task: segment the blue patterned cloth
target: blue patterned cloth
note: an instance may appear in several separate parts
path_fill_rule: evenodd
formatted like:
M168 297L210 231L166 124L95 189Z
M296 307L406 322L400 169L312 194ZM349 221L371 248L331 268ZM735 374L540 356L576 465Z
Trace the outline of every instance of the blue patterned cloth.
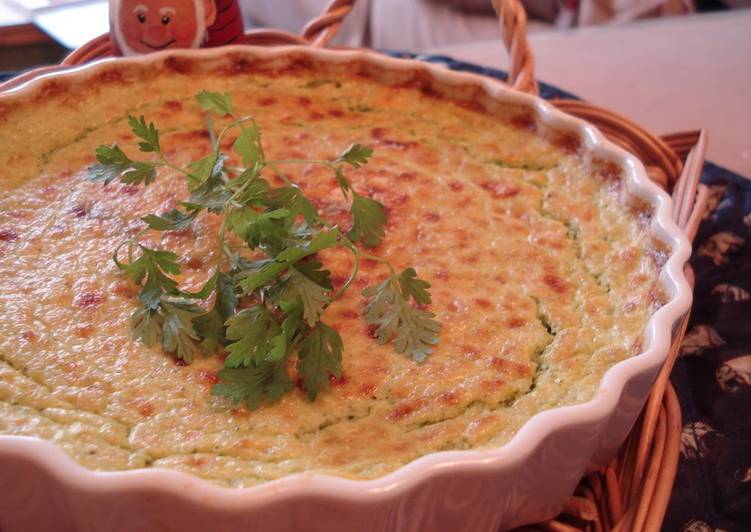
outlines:
M695 301L687 335L671 377L679 397L683 416L680 465L665 524L665 529L690 532L751 530L751 296L751 182L711 163L706 163L701 180L711 189L710 210L699 230L691 263L696 275Z
M683 424L679 470L664 525L664 530L687 532L751 531L751 297L751 181L707 161L701 179L711 190L710 210L699 230L691 263L696 273L695 304L686 339L671 378L679 397L683 416ZM427 56L401 52L386 52L393 56L411 58L444 65L452 70L472 72L504 80L508 77L505 72L435 55ZM540 91L542 98L577 98L572 94L541 82ZM0 74L0 82L11 74Z

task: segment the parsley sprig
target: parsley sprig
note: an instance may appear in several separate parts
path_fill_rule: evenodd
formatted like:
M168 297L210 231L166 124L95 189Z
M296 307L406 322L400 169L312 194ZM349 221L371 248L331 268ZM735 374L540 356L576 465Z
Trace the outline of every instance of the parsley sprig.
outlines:
M329 385L330 376L341 377L343 342L336 329L322 321L327 308L351 287L364 257L384 264L390 273L385 281L362 291L367 300L363 318L374 328L378 343L393 342L397 351L421 363L438 340L440 325L424 307L430 303L429 283L418 278L413 267L397 273L387 260L360 249L378 246L385 236L386 210L380 202L359 193L345 174L346 168L357 169L365 165L372 154L372 149L354 143L333 160L268 160L264 154L260 129L252 116L236 116L230 94L201 91L195 98L206 114L212 149L210 154L181 168L168 161L161 149L159 130L143 117L128 116L129 127L139 140L138 149L152 158L133 161L117 145L97 147L97 163L91 167L87 178L109 183L117 179L124 183L149 185L157 179L160 170L167 167L184 176L190 196L171 211L143 216L144 228L117 248L113 257L116 266L140 288L139 306L131 318L134 335L147 346L158 346L189 364L198 353L208 355L224 351L228 354L212 392L253 409L275 401L295 387L289 370L294 366L298 381L311 401ZM179 285L179 257L171 250L150 248L141 241L148 232L185 231L205 211L222 216L212 274L197 293L184 291ZM331 169L345 199L350 202L351 228L345 232L324 218L282 170L285 165L314 164ZM318 252L335 247L347 248L355 258L348 279L335 291L330 272L318 258ZM222 139L232 130L238 131L232 149L242 162L241 168L227 165L228 156L221 152ZM273 187L265 175L274 174L285 184ZM218 133L214 130L214 119L228 122ZM123 248L127 248L127 260L122 260Z

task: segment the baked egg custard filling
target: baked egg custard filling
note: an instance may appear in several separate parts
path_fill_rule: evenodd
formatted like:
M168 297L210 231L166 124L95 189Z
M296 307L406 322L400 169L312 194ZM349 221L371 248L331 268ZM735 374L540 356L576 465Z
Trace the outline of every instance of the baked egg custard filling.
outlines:
M35 436L55 442L86 468L109 471L158 466L183 470L226 486L243 487L305 471L365 479L382 476L425 454L445 450L494 448L504 445L535 412L590 400L607 368L641 351L644 326L663 300L657 277L667 255L650 233L651 211L628 194L620 168L589 153L572 135L548 129L525 105L495 101L478 89L443 87L413 72L385 73L363 64L333 65L304 61L230 59L218 65L170 57L153 65L107 65L85 83L51 79L29 97L0 100L0 434ZM142 216L172 209L190 196L182 174L164 167L150 186L87 181L97 146L115 142L129 155L139 151L126 116L143 115L159 127L162 152L181 167L211 152L204 114L192 96L204 89L231 94L234 107L256 117L267 159L333 160L343 148L355 142L374 151L367 165L347 171L355 191L384 204L388 215L384 241L374 250L400 270L412 266L431 286L431 311L442 326L438 342L425 362L418 363L377 342L363 317L363 288L384 280L389 272L380 262L364 259L353 288L331 304L322 319L343 338L342 373L312 402L299 387L272 404L251 410L210 393L224 362L218 356L196 357L189 365L132 337L131 316L138 307L138 289L111 261L117 246L143 228ZM188 229L148 235L146 244L175 251L181 260L180 287L197 291L213 273L221 215L202 212ZM348 207L331 172L310 163L284 169L324 217L348 229ZM334 289L345 283L354 259L345 248L320 251L319 258L331 272ZM229 166L242 163L230 150L237 133L222 139ZM265 177L275 186L282 183L271 173Z

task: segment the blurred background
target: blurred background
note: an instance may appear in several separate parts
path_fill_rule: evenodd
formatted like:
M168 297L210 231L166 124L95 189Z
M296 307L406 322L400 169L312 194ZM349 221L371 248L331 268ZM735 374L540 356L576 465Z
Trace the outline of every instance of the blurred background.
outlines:
M422 51L448 45L498 38L498 26L489 0L359 0L336 41L340 45L367 46L379 49ZM108 0L0 0L0 70L17 70L40 64L55 63L68 51L107 31L108 27ZM751 0L523 0L529 14L529 33L561 31L586 26L621 24L633 21L737 8L751 5ZM299 33L304 24L325 8L330 0L234 0L239 2L246 28L273 27Z
M490 0L363 0L358 3L342 29L338 42L345 45L364 46L380 49L422 51L435 47L498 38L499 28ZM523 0L529 17L528 32L552 31L581 26L615 23L638 19L694 12L693 0ZM327 4L326 0L289 0L282 2L244 0L246 4L245 14L247 27L273 26L296 32Z

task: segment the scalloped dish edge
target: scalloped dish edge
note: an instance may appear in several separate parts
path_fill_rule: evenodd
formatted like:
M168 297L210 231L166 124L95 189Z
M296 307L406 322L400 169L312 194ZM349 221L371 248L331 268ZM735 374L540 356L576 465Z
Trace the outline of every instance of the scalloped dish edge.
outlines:
M48 79L85 78L118 61L130 64L149 64L169 57L214 58L232 52L265 59L279 57L292 52L323 61L338 63L360 61L386 69L421 71L436 81L452 85L470 84L479 87L493 99L525 105L532 109L540 121L553 129L575 134L592 153L616 164L624 171L626 186L630 193L648 203L655 210L650 232L669 247L670 256L660 272L660 283L669 299L648 321L644 335L646 348L640 354L620 362L607 370L593 398L589 402L542 411L529 419L507 444L492 450L470 450L437 452L426 455L385 476L370 480L353 480L312 473L295 474L248 488L226 488L186 473L158 468L116 472L99 472L90 470L78 464L54 443L30 437L0 435L0 455L27 457L47 470L64 483L81 489L102 492L148 488L167 492L216 509L253 510L276 500L302 496L324 496L350 502L372 502L376 499L397 496L416 486L437 472L495 472L531 458L544 440L564 428L584 423L606 424L613 413L628 381L640 374L657 372L666 359L670 345L673 326L690 308L693 295L682 270L690 255L691 245L672 219L672 201L666 193L648 179L644 166L635 157L609 141L592 125L559 111L542 99L518 92L493 79L470 73L460 73L416 60L391 58L369 51L331 51L300 46L260 47L243 45L201 50L168 51L127 59L104 59L88 65L47 73L0 94L0 101L26 97L40 90Z

